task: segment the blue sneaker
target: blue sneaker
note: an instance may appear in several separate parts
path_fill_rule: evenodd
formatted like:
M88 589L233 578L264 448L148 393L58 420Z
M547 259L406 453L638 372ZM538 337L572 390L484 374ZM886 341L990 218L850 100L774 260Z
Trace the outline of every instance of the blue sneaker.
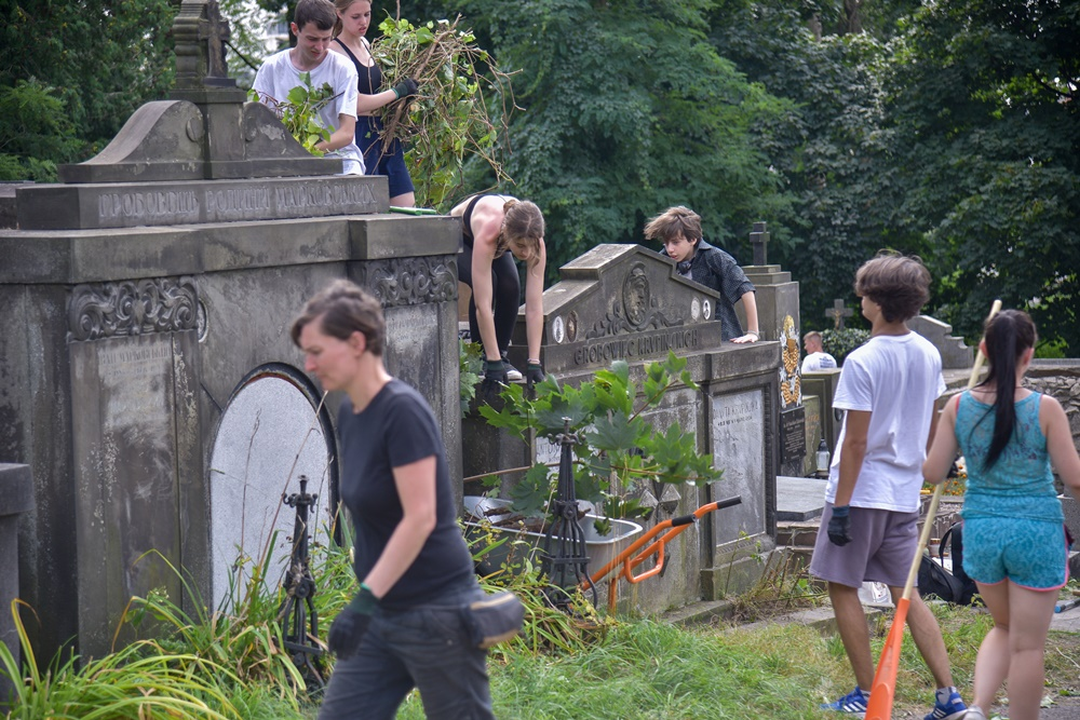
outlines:
M857 716L859 718L864 718L867 709L869 694L864 694L858 686L852 692L840 698L836 702L820 704L821 709L828 710L832 710Z
M951 688L947 702L943 703L939 696L935 698L935 706L931 712L925 716L924 720L959 720L965 716L967 708L955 688Z

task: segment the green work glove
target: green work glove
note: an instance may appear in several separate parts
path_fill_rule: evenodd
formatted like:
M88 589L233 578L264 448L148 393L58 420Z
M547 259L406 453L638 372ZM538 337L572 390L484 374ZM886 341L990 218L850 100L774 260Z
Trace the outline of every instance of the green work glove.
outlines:
M378 602L375 596L367 586L362 584L360 590L354 597L348 606L342 610L332 623L328 637L328 648L341 659L349 658L356 653L360 646Z

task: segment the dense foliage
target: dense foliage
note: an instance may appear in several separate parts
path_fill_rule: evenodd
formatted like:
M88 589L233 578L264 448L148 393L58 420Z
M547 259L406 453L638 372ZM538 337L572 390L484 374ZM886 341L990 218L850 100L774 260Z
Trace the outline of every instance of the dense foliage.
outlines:
M47 181L55 171L55 163L84 160L104 147L136 108L146 101L165 97L174 74L170 28L177 7L168 0L84 0L76 4L51 0L15 0L0 6L0 163L0 180L34 179Z
M703 216L706 235L747 264L750 222L766 220L772 235L769 260L783 264L800 283L803 316L820 319L834 297L850 300L853 269L883 246L923 256L936 278L930 311L972 339L993 296L1033 312L1044 339L1069 356L1080 354L1078 308L1080 251L1075 208L1080 207L1080 126L1076 96L1080 82L1080 5L1046 0L1018 4L973 0L858 2L818 0L406 0L373 6L378 20L387 15L424 23L458 16L513 80L513 101L522 109L509 120L510 159L502 165L514 182L499 179L483 162L467 167L466 193L492 187L537 201L547 216L550 273L597 242L641 242L644 221L673 204L687 204ZM169 24L176 6L169 0L90 0L70 6L50 0L17 0L4 9L0 52L0 178L49 178L54 163L85 159L107 141L136 106L166 93L171 75ZM233 0L224 5L246 47L258 46L244 20L266 15L243 14ZM263 8L288 11L289 1L263 0ZM487 108L498 121L506 95Z

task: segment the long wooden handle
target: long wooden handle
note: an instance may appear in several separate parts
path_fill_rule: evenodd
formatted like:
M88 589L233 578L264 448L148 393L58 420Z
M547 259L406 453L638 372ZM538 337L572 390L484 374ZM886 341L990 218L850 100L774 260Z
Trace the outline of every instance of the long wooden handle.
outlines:
M909 571L902 597L909 600L917 576L922 557L922 550L927 544L930 535L944 485L944 482L938 484L934 491L917 547ZM985 357L980 347L977 352L967 386L968 390L973 388L977 383ZM992 318L1000 311L1002 304L1001 299L996 299L993 303L988 319Z

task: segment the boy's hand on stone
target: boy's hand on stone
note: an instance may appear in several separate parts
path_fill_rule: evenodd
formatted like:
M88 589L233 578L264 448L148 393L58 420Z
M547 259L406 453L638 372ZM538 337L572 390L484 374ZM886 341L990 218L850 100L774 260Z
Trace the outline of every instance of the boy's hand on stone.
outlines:
M832 515L828 524L827 531L830 541L837 546L844 546L852 541L849 512L851 506L846 505L833 508Z
M732 339L731 342L738 344L744 344L757 342L759 339L759 333L755 331L748 331L743 335Z

